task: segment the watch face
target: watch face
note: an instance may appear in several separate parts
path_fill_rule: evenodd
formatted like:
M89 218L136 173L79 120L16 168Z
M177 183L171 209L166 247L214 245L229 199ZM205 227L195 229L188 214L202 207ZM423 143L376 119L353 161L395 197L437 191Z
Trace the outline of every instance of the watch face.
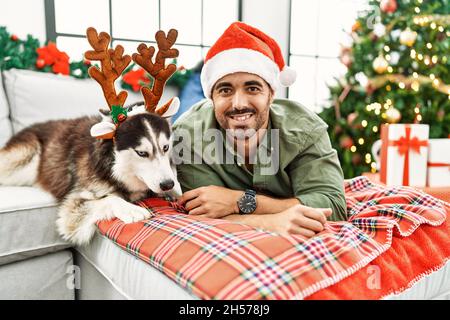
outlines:
M239 200L238 204L239 208L241 211L241 212L246 214L248 213L252 213L256 208L256 202L255 197L249 195L245 195Z

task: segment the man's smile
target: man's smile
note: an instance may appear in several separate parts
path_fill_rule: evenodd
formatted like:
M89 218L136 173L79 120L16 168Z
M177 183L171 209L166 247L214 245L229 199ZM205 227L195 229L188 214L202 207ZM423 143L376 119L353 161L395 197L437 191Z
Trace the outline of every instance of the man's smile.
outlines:
M241 114L229 116L227 117L233 120L233 121L240 124L244 124L248 122L248 120L252 118L253 117L253 113L244 113L246 114Z

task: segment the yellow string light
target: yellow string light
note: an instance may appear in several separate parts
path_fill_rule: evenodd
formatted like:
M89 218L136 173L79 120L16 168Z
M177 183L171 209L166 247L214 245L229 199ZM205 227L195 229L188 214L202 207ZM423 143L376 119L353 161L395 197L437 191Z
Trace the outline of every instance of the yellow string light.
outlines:
M352 145L354 146L351 146L350 150L352 151L350 152L356 152L357 149L356 146Z
M378 127L377 126L373 126L372 130L374 133L378 132Z
M359 138L358 141L359 144L362 145L364 144L364 139L363 138Z
M366 120L362 120L361 124L363 127L367 127L368 123Z

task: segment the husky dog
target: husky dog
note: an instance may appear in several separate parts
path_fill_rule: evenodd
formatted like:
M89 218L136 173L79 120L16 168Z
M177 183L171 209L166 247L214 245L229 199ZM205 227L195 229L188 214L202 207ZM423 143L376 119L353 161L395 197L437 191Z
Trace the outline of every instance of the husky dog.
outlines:
M142 44L138 47L139 54L133 54L133 60L150 74L154 79L153 87L142 89L146 107L123 108L127 95L125 91L116 94L114 82L122 73L131 61L131 57L123 54L123 47L109 48L110 36L103 32L98 34L94 28L87 28L87 38L94 50L85 52L86 59L101 61L101 68L93 66L89 70L89 74L100 84L110 109L101 117L83 117L78 119L50 121L26 128L13 137L0 152L0 185L38 186L52 193L60 204L57 228L63 238L77 245L86 245L96 230L95 221L117 217L126 223L134 222L148 218L150 214L147 210L131 203L152 194L171 193L173 197L181 194L181 189L176 177L176 170L171 157L171 134L170 123L165 119L178 112L179 102L178 98L174 98L158 109L156 107L162 95L165 82L176 70L174 63L165 67L164 59L178 57L178 50L169 48L176 42L177 30L170 30L166 38L164 31L157 31L156 38L159 50L153 64L152 59L155 49Z
M116 129L115 140L99 140L89 135L90 129L101 117L85 117L76 119L52 121L34 125L23 130L13 137L0 152L0 185L38 186L52 193L61 205L57 222L58 230L65 239L79 245L87 244L95 232L95 224L96 220L111 219L116 217L127 223L135 222L150 217L147 210L131 203L154 193L159 194L171 191L174 196L182 193L176 177L176 171L171 158L171 129L167 120L155 114L142 113L129 116L127 120Z

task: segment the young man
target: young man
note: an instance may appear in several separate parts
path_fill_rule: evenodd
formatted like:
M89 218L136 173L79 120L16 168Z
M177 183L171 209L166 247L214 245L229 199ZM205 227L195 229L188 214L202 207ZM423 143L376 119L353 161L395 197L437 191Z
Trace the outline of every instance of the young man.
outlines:
M327 220L346 220L346 206L343 188L343 176L336 152L331 146L324 122L315 114L298 103L284 99L274 99L274 94L279 84L289 87L295 80L295 71L285 66L280 48L274 40L259 30L243 23L237 22L232 24L209 50L201 75L202 88L207 99L200 102L180 117L174 125L175 136L180 143L175 145L175 153L179 153L178 177L184 193L178 201L186 207L190 214L236 221L267 230L287 234L301 234L309 238L322 230Z

